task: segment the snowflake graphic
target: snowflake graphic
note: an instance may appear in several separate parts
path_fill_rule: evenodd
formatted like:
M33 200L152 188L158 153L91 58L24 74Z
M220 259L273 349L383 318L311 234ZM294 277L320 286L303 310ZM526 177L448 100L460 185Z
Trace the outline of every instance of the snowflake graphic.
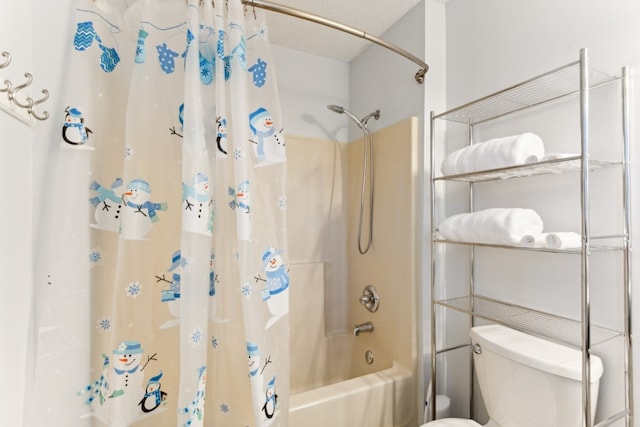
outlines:
M135 153L135 149L130 145L126 145L124 149L124 155L125 159L128 159L132 157Z
M235 160L239 160L243 158L244 157L243 152L243 150L239 148L234 148L233 155L233 156Z
M139 282L135 281L137 282L132 282L128 284L125 288L128 297L135 298L141 294L142 289L142 285Z
M218 339L214 336L212 336L211 340L211 344L213 348L217 348L217 347L219 344Z
M189 334L188 338L189 344L195 347L201 344L203 340L203 333L201 328L197 327Z
M201 67L200 73L203 80L206 80L213 75L210 69L205 67Z
M247 298L251 296L252 292L251 285L248 283L244 283L241 289L241 291L243 296L247 297Z
M180 267L185 268L189 265L189 262L187 258L182 256L180 257L179 263Z
M226 413L230 412L230 409L228 405L224 403L223 402L220 406L221 413L222 412L226 414Z
M109 318L105 316L104 317L103 317L97 322L96 327L102 332L106 332L110 330L111 326L111 322Z
M287 200L286 196L282 196L279 198L278 205L281 210L285 210L287 207Z
M88 255L87 257L90 264L92 266L98 265L102 265L103 259L103 257L102 252L100 248L95 248L90 250Z

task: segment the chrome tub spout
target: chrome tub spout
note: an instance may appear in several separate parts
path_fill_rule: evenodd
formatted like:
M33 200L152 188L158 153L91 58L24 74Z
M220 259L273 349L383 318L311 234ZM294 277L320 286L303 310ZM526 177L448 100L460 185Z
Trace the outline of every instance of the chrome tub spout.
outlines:
M364 323L355 325L353 331L354 336L359 336L361 332L362 333L368 332L367 333L373 332L374 329L374 325L370 322L366 322Z

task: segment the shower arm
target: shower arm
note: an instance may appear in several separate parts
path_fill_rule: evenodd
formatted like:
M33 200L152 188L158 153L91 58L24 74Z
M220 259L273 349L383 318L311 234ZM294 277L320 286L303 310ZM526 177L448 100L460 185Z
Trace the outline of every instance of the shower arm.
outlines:
M408 59L417 64L421 67L415 75L415 80L420 84L424 83L424 78L429 68L427 64L417 57L403 49L391 43L371 35L363 31L332 20L290 7L263 0L242 0L243 4L250 7L255 7L279 13L298 18L319 24L362 38L386 48Z

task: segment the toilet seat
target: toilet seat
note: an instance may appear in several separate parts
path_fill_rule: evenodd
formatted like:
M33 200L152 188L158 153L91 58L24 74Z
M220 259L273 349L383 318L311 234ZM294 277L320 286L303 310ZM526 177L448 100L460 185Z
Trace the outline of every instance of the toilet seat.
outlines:
M468 419L454 418L445 418L438 420L432 421L422 425L421 427L483 427L473 420Z

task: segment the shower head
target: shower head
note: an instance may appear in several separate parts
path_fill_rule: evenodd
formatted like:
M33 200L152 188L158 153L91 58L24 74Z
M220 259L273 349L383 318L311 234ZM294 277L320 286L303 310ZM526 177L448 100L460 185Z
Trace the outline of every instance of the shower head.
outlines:
M336 105L327 105L327 107L329 110L334 112L340 114L344 113L345 110L344 107L343 107Z
M345 114L349 117L355 122L358 127L364 131L366 129L363 123L353 114L343 107L336 105L327 105L328 109L339 114Z
M380 117L380 111L379 109L365 116L361 119L359 119L353 114L343 107L341 106L330 104L332 105L327 105L327 108L332 111L339 114L345 114L351 118L361 130L366 130L366 124L373 116L377 121Z

